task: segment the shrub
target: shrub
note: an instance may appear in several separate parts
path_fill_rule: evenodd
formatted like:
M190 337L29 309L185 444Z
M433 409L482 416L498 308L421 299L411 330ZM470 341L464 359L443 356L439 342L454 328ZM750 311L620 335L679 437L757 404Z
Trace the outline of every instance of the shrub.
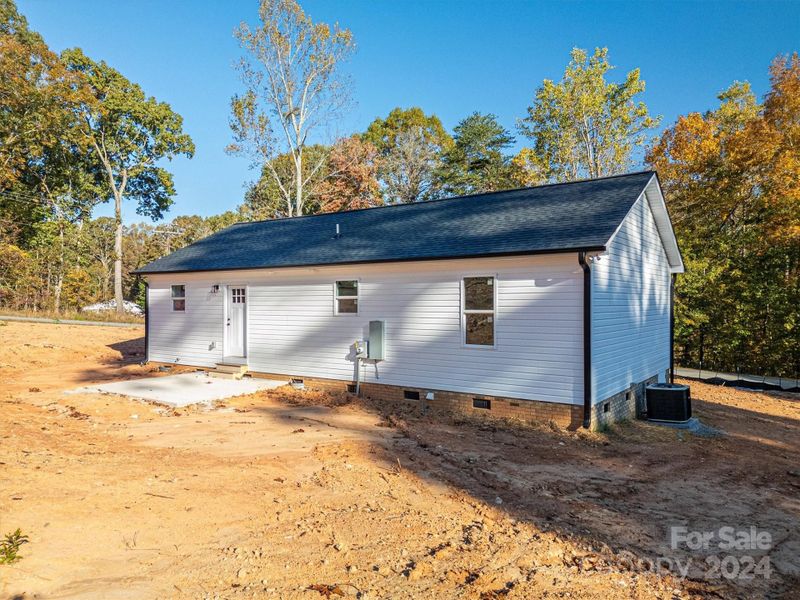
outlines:
M6 535L2 541L0 541L0 564L11 564L21 559L18 553L21 546L29 541L28 537L22 534L21 530L19 528L12 533Z

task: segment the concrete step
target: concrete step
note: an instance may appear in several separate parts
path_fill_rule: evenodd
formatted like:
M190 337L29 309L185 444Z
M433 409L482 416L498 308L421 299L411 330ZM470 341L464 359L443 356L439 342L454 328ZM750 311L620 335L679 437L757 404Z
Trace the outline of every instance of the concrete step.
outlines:
M246 365L227 363L217 363L215 371L222 373L238 374L242 375L248 372L248 366Z
M243 379L244 373L238 372L234 372L234 373L215 370L210 370L208 373L209 376L220 379L238 380Z

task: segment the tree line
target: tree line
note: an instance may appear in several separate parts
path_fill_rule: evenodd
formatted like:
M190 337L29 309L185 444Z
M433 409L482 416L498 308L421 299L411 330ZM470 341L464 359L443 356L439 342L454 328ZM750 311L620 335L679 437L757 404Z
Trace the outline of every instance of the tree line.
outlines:
M800 61L796 55L777 57L770 67L771 87L759 100L746 83L737 82L720 94L717 109L686 114L654 136L660 121L641 100L646 86L636 68L614 82L607 48L573 50L561 78L540 83L511 131L491 113L472 112L449 131L437 116L418 107L399 107L372 121L364 131L339 135L332 133L351 104L352 84L344 69L356 46L351 31L312 20L295 0L261 0L257 24L242 24L234 33L241 45L241 91L231 98L229 153L249 157L257 175L236 209L214 217L182 216L160 225L122 223L121 203L134 202L139 215L161 221L172 203L175 191L166 161L177 156L193 156L194 146L178 114L104 61L91 59L76 47L56 55L30 27L11 0L0 0L0 306L32 310L69 310L97 300L142 300L143 281L132 272L147 262L240 220L268 219L403 203L622 173L643 164L658 169L688 271L678 279L676 337L679 363L796 376L800 368L800 277ZM92 218L93 208L104 202L114 203L114 218Z

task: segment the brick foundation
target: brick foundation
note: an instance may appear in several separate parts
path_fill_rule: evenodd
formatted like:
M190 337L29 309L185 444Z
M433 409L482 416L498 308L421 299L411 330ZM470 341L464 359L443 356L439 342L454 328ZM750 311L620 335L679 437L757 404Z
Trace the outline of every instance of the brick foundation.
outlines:
M496 418L514 419L532 423L552 422L560 427L573 430L583 426L583 406L476 394L389 385L368 382L361 384L361 394L371 399L389 402L411 402L456 413L474 416L486 415ZM592 406L591 429L596 430L612 424L635 419L645 413L645 387L658 381L658 376L654 375L646 380L632 385L627 389ZM349 381L250 371L250 376L280 379L292 378L301 379L307 388L336 393L354 391L355 382ZM475 400L488 401L488 408L478 408L473 405ZM420 399L407 399L406 392L416 392ZM428 393L433 393L433 400L426 399Z
M582 407L574 405L465 393L368 383L362 385L362 393L368 397L392 402L399 401L407 401L404 396L406 391L418 392L420 400L410 400L434 408L442 409L451 412L476 416L487 415L497 418L514 419L530 422L552 422L563 428L575 429L582 425ZM426 396L429 392L433 393L433 400L427 400ZM489 408L474 407L475 404Z
M642 382L632 384L628 389L618 393L594 405L592 409L592 429L596 430L612 424L635 419L643 414L646 408L645 391L647 385L658 382L658 376L655 375Z
M575 405L455 392L422 388L398 386L367 382L361 384L361 394L370 399L388 402L411 402L433 408L442 409L450 412L475 416L488 415L494 418L516 419L521 421L543 423L552 422L561 427L569 429L576 429L582 425L583 407ZM325 379L298 376L307 388L333 392L345 392L354 388L354 383L349 381ZM254 377L265 377L286 378L286 375L260 373L250 372ZM488 401L489 408L477 408L473 406L473 400ZM406 392L418 393L419 399L406 399ZM433 400L427 400L428 392L433 394Z

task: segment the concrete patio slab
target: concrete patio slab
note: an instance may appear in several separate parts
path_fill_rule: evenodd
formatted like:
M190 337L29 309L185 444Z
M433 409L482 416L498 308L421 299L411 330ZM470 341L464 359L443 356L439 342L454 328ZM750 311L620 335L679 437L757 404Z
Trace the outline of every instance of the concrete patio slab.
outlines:
M173 407L181 407L198 403L208 403L213 401L275 388L288 384L288 380L245 378L238 380L213 378L202 372L194 372L160 377L136 379L88 386L64 392L69 394L84 393L106 393L117 394L139 399L149 400Z

